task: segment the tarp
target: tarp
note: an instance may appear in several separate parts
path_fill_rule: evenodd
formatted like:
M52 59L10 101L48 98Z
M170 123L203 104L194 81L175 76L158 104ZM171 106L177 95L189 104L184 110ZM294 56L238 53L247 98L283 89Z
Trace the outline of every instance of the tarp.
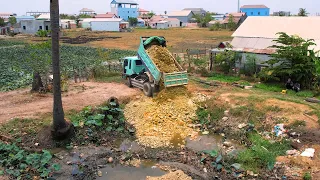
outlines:
M164 38L157 36L153 36L144 41L144 46L146 46L150 44L155 41L158 41L159 43L159 45L161 45L165 44L166 40Z

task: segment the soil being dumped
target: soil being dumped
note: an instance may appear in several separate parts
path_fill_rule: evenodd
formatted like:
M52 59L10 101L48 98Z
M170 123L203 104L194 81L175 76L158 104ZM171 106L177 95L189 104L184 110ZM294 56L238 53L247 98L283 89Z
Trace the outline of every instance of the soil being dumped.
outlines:
M174 58L171 54L169 50L165 47L160 46L156 45L154 45L147 49L147 52L160 71L166 73L170 73L179 71L179 69L175 63L175 59Z

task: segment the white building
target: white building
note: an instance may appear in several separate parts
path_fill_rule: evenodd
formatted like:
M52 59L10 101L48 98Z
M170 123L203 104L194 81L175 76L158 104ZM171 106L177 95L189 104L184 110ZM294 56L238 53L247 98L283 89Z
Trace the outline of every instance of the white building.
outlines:
M102 19L92 19L90 23L91 29L93 31L113 31L118 32L122 29L124 29L128 27L128 22L123 21L123 19L119 18L108 18L104 19L100 18Z
M171 28L178 27L182 27L182 23L179 19L175 18L168 18L165 20L169 22L169 27Z
M168 29L169 27L169 22L167 21L160 21L158 22L157 23L157 29Z

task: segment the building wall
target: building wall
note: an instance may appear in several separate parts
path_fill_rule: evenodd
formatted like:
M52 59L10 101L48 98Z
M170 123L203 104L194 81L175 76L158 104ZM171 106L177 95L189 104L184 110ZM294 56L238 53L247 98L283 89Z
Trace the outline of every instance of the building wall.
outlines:
M91 27L92 31L114 31L119 32L120 30L120 22L115 22L99 21L92 21L91 23Z
M256 57L256 64L259 71L263 68L260 67L268 67L269 65L265 63L267 61L271 59L270 55L265 54L261 54L245 53L241 53L241 59L240 63L238 62L236 63L236 67L242 69L240 68L244 68L247 61L247 57L248 55L252 55Z
M81 27L85 29L90 28L91 27L90 22L81 22Z
M180 24L180 20L174 20L176 21L170 20L169 23L169 27L181 27Z
M157 29L168 29L169 25L169 23L167 22L165 23L157 23Z
M51 25L49 21L39 20L23 20L19 23L21 24L19 32L23 34L36 34L37 32L38 31L42 29L43 30L51 30Z
M118 7L117 11L117 15L120 19L121 18L125 20L128 20L129 17L138 18L138 9L137 7L133 8L122 8Z
M246 13L248 17L249 16L269 16L270 14L270 9L268 8L241 8L240 11Z

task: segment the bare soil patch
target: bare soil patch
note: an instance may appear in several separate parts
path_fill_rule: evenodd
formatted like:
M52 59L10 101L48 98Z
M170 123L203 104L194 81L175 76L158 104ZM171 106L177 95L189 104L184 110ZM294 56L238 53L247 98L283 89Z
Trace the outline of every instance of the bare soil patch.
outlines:
M84 36L78 36L74 38L70 37L62 37L60 38L63 43L72 44L83 44L94 41L101 41L107 39L118 39L122 37L116 36L108 36L94 37L90 37L86 35L82 35Z
M80 84L71 84L68 92L64 93L62 98L63 102L63 106L65 111L72 110L81 110L83 107L91 105L92 106L98 105L103 103L113 96L119 99L124 99L133 97L136 95L140 94L140 91L136 89L129 89L125 84L111 83L84 82ZM41 114L48 113L52 113L53 103L53 98L52 94L33 94L29 92L29 89L24 89L8 92L0 92L0 124L5 122L13 118L39 118Z

